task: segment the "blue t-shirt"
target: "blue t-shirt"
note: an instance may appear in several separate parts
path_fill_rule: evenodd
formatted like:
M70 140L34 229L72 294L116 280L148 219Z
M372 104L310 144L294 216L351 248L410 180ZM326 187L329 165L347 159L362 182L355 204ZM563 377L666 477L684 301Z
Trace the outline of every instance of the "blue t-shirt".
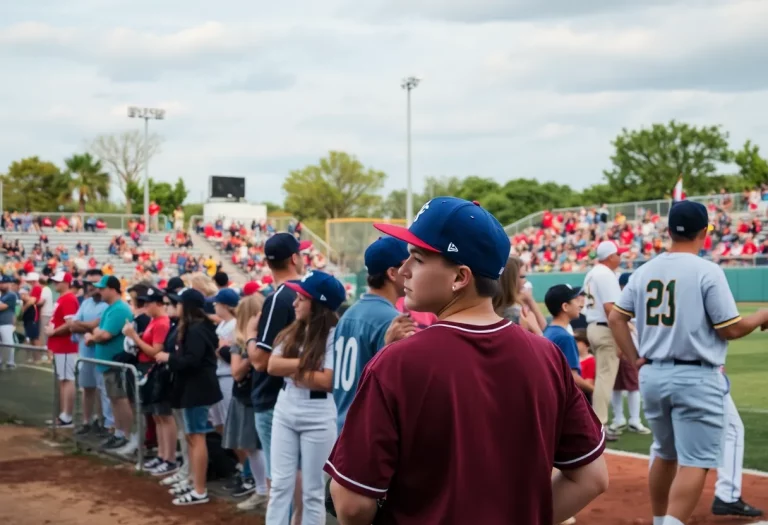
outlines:
M0 312L0 325L14 325L16 317L16 308L18 297L16 293L12 291L7 291L0 296L0 301L8 306L6 309Z
M578 349L575 338L564 328L560 326L550 324L544 329L543 336L556 345L564 355L570 368L581 374L580 362Z
M393 304L383 297L371 294L365 294L344 313L337 325L334 336L334 385L333 393L338 413L337 423L339 432L343 426L347 412L355 395L360 377L365 366L384 345L385 334L392 321L399 313Z
M104 301L96 302L90 297L85 299L84 299L75 317L75 320L81 322L90 322L101 318L108 306ZM78 342L80 354L87 353L86 348L84 334L73 334L72 339Z
M133 318L133 314L129 306L123 300L119 300L114 303L105 309L100 320L99 329L110 333L113 337L106 341L95 344L95 355L97 359L104 360L111 360L124 349L124 337L122 330L127 320L132 322ZM98 369L103 372L109 368L102 365L97 365Z

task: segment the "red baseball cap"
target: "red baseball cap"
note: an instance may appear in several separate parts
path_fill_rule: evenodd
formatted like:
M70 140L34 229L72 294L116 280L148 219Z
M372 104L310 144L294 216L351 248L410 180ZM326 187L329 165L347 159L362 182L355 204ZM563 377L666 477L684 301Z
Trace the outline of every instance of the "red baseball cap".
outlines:
M242 292L242 296L244 297L252 295L259 291L259 283L252 281L248 281L243 287Z
M51 277L51 280L55 282L64 282L68 284L72 284L73 278L69 272L59 271Z
M273 283L274 281L272 276L271 275L267 275L262 278L262 283L265 285L269 285Z
M311 249L313 246L313 242L310 240L304 240L299 243L299 251L303 251Z

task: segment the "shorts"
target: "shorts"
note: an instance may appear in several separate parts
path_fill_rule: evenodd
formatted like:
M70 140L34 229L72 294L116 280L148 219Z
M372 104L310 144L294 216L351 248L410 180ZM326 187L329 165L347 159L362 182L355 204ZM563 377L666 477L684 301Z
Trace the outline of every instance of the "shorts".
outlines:
M120 369L112 369L104 372L104 378L105 388L107 395L110 399L120 399L128 397L127 386L126 384L127 380L127 374L131 372L125 372L126 378L123 377L123 371Z
M78 386L85 388L96 388L98 384L97 376L98 372L94 363L82 361L79 365L78 382ZM79 355L83 358L95 358L95 348L86 346L85 347L81 347Z
M40 326L39 321L30 321L24 323L24 329L25 337L30 341L34 341L39 339L40 335Z
M54 363L56 375L59 381L75 381L75 362L78 354L70 353L68 354L54 354Z
M613 389L615 391L627 391L631 392L639 390L638 370L628 359L621 357L619 363L619 367Z
M182 412L185 434L204 434L212 432L214 430L208 418L209 410L209 406L201 406L197 407L183 408Z
M171 405L169 401L162 401L164 402L154 403L142 406L142 413L146 415L155 416L172 416L172 409Z
M644 403L645 415L657 444L656 451L661 459L678 462L681 466L704 468L719 468L725 429L725 397L727 389L725 379L719 368L698 366L676 365L656 361L641 368L639 373L640 389Z

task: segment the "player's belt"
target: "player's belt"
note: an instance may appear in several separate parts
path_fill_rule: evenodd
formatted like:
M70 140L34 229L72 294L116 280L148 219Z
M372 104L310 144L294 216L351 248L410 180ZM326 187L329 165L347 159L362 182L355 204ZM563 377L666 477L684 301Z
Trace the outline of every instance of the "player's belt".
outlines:
M328 393L323 391L319 391L311 390L309 393L309 399L326 399L328 395ZM281 390L286 390L286 385L284 382L281 388L283 389Z
M716 366L701 360L693 360L671 359L667 359L665 360L654 360L660 363L671 363L675 366L699 366L714 367ZM646 364L651 364L655 361L651 359L646 359Z

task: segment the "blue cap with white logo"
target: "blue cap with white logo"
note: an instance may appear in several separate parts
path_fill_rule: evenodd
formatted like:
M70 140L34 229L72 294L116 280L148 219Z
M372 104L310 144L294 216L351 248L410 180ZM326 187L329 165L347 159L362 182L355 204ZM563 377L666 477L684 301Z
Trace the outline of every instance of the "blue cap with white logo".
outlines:
M304 296L314 300L334 311L342 305L346 299L346 292L342 283L337 279L331 275L318 270L309 271L300 281L290 281L284 282L285 286Z
M364 255L364 260L367 271L369 275L375 275L382 274L390 268L399 267L409 256L406 243L393 237L380 237L367 248Z
M709 223L707 208L702 204L694 201L686 200L674 202L670 209L668 220L668 226L670 234L677 234L692 239L695 234L708 227Z
M491 279L498 279L503 271L510 253L510 239L496 218L477 203L453 197L435 197L424 205L416 216L410 228L388 224L373 224L379 231L406 242L419 248L442 255L457 264L465 265L471 269L473 274Z

